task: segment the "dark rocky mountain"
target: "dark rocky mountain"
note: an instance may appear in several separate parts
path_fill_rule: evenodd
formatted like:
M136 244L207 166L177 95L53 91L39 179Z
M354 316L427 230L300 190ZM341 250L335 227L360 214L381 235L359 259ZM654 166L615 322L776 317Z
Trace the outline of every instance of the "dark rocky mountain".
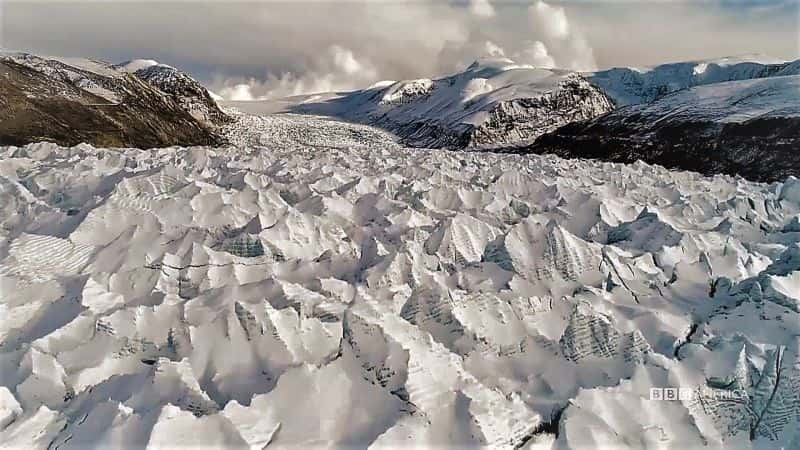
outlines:
M176 68L153 61L134 60L114 67L120 70L127 71L163 92L167 94L185 110L198 120L210 126L220 126L229 122L230 118L224 114L206 89L192 77Z
M525 153L553 153L563 157L593 158L616 162L633 162L637 160L708 174L722 173L742 176L748 179L767 182L785 179L789 175L800 176L800 74L709 84L675 92L649 103L623 107L589 121L572 123L542 136L532 145L512 150Z
M49 141L68 146L84 142L99 146L152 148L176 145L218 145L225 141L216 131L217 125L225 120L225 116L213 102L205 89L198 90L184 89L173 90L165 83L153 83L103 62L83 59L46 58L22 53L2 53L0 57L0 145L23 145L30 142ZM189 105L201 104L213 113L203 112L211 120L202 120Z

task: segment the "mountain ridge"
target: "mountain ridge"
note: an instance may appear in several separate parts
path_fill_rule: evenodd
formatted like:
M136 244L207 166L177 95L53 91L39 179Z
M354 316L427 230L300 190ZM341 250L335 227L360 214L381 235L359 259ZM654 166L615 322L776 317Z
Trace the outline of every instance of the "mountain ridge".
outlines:
M442 78L379 82L369 88L343 93L322 93L261 102L229 102L224 104L255 114L286 112L327 116L342 120L376 126L396 134L404 144L419 147L479 150L516 151L558 131L560 127L576 127L575 124L597 120L626 106L651 103L665 96L694 87L720 83L800 74L800 61L780 61L760 55L745 55L702 60L667 63L648 68L620 67L584 73L555 69L544 69L516 63L510 59L498 57L480 59L463 71ZM688 103L685 107L691 110L694 106Z
M0 63L3 71L0 80L0 88L4 93L0 108L0 117L4 126L0 132L0 143L18 145L41 141L51 141L64 145L74 145L82 142L100 145L124 147L164 147L174 145L215 145L225 142L216 129L229 120L201 85L187 75L169 66L152 66L144 73L120 71L114 65L98 60L75 58L43 57L27 53L0 51Z
M539 135L571 121L588 119L611 110L613 106L610 100L577 72L558 69L546 69L517 64L506 58L485 58L477 61L462 72L436 79L420 79L378 83L372 87L347 93L315 95L286 99L282 112L329 116L348 121L376 126L397 134L403 143L416 147L465 149L476 149L507 145L515 142L532 140ZM259 104L226 103L250 112L259 113ZM275 102L261 102L265 108L274 108Z
M743 55L702 60L685 61L666 63L647 68L617 67L586 73L587 78L612 98L617 106L625 106L633 104L648 103L673 92L696 86L721 82L768 77L800 74L800 60L790 61L781 61L761 55Z
M617 162L632 162L639 160L706 174L724 173L767 182L776 181L791 175L800 176L800 105L800 75L773 75L773 76L705 84L669 93L651 102L625 106L589 121L571 123L540 137L533 144L509 151L525 153L552 153L565 157L593 158Z

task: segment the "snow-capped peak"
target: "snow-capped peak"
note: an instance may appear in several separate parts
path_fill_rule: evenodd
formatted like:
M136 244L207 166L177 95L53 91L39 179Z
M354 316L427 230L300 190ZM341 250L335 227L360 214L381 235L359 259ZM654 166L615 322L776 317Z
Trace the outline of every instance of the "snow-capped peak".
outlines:
M768 64L779 64L787 62L786 60L759 53L753 53L749 54L745 54L728 56L704 60L697 61L697 63L717 64L721 66L726 65L731 65L743 63L754 63L767 65Z
M495 56L480 57L475 61L466 69L465 73L473 74L477 73L492 72L498 73L514 69L532 69L536 67L526 64L519 64L507 57Z
M287 111L339 117L347 120L381 126L395 133L408 144L416 146L456 148L505 145L534 139L541 134L573 120L584 120L612 110L609 99L579 74L572 71L540 68L519 64L508 58L495 56L480 58L463 71L440 78L424 78L387 83L316 102L297 99L285 99Z
M150 59L134 59L115 65L114 68L121 71L129 73L133 73L143 69L155 66L164 65L157 61Z
M373 89L384 88L396 83L398 81L394 80L382 80L375 83L368 87L368 89Z
M733 81L781 75L791 75L797 71L793 69L785 70L794 64L764 55L752 54L700 60L667 63L645 68L619 67L584 74L594 83L601 88L620 106L650 102L666 94L690 87L728 81Z
M224 98L218 94L215 93L215 92L208 90L208 92L211 97L214 101L218 103L224 100Z

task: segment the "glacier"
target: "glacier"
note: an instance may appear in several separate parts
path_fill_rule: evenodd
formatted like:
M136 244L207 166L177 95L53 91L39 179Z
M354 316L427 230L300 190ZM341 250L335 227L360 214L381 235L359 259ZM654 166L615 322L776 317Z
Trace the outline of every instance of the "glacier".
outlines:
M461 447L561 449L572 448L799 448L800 434L800 180L790 177L767 185L725 175L705 176L642 163L622 164L544 156L409 149L379 128L291 114L256 116L231 111L234 121L224 126L230 147L173 147L161 149L62 147L49 143L0 148L0 448L340 448ZM669 401L652 398L653 388L691 393Z

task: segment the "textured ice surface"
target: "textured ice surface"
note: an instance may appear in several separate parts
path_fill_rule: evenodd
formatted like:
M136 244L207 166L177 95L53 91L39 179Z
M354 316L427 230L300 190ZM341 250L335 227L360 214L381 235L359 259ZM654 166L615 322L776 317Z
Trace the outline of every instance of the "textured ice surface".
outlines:
M800 265L798 180L766 185L720 176L712 178L641 164L624 165L557 158L404 149L382 131L315 118L291 116L241 117L227 131L239 148L100 149L87 146L62 148L47 144L0 148L0 448L32 448L321 447L470 446L552 448L797 448L800 443ZM649 400L652 387L679 387L703 394L673 401ZM708 394L735 391L744 398Z

